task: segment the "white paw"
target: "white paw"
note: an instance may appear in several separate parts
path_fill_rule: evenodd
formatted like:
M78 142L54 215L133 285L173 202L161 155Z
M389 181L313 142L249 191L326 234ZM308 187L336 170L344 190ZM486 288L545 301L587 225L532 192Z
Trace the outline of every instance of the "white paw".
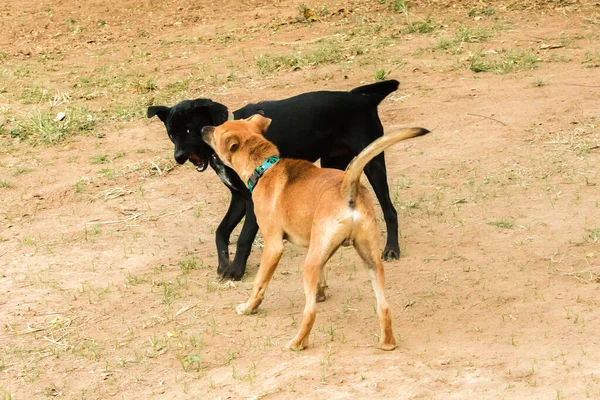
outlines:
M240 303L236 308L236 313L240 315L248 314L247 313L248 307L247 303Z

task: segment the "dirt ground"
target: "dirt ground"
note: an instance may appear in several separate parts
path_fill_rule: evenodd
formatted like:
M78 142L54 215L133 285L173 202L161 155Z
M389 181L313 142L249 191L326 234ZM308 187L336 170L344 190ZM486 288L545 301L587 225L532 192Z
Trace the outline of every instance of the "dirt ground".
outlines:
M0 7L0 340L0 399L135 399L262 398L535 399L600 398L600 17L598 1L326 1L302 4L291 0L200 1L5 0ZM215 230L227 207L230 194L210 169L203 173L174 163L171 144L160 121L144 118L147 105L172 104L186 98L209 97L236 109L247 102L282 98L313 90L345 90L383 78L397 78L402 84L378 109L385 126L422 126L434 130L431 135L401 144L386 152L390 187L400 217L402 258L386 264L387 290L399 347L391 353L377 349L378 324L369 279L353 249L341 248L328 264L329 299L320 305L309 349L296 353L282 348L296 332L304 302L301 279L304 250L288 245L258 315L237 316L233 307L247 298L259 261L262 243L258 238L242 282L222 282L216 275ZM382 247L386 227L380 219Z

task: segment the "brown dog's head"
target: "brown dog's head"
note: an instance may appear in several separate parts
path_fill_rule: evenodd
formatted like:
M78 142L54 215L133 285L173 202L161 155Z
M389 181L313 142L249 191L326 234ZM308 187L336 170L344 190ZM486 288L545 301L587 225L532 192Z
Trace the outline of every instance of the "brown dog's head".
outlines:
M276 146L269 142L263 135L267 130L272 120L259 114L256 114L244 120L228 121L217 127L209 126L205 126L201 132L202 140L208 144L215 152L218 157L222 160L224 164L232 168L244 179L244 172L249 169L251 171L258 165L270 156L279 155ZM258 164L254 165L254 160L258 160Z

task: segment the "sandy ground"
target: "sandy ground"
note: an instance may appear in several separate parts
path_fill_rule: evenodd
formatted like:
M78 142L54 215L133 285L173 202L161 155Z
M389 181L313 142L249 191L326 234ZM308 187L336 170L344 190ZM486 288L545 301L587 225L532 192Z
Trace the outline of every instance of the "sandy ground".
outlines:
M594 2L409 2L406 10L400 1L361 1L306 3L291 1L158 2L148 1L5 1L0 7L0 232L0 399L134 399L265 398L534 399L600 398L600 126L600 7ZM329 299L320 305L309 349L296 353L282 348L297 330L304 301L300 277L305 250L288 246L258 315L237 316L233 307L247 298L262 249L258 238L243 282L224 282L217 279L214 232L227 207L229 193L211 170L199 174L189 165L175 166L170 142L160 121L143 118L148 104L172 104L184 98L209 97L234 109L248 102L286 97L315 89L346 90L375 80L376 75L398 79L402 86L379 106L385 126L425 126L435 132L386 151L390 186L399 215L403 255L399 261L386 262L387 290L399 346L393 353L376 349L378 325L369 279L353 249L340 249L328 264ZM380 220L382 247L386 226Z

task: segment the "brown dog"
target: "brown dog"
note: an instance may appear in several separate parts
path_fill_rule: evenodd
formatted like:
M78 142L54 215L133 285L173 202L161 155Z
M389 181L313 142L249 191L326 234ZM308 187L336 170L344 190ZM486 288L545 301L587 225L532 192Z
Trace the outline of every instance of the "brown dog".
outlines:
M236 308L237 313L242 314L255 312L263 299L265 291L283 252L285 240L309 248L305 262L303 278L306 300L300 332L286 345L292 349L308 348L309 335L316 317L316 302L325 300L326 283L323 271L325 263L341 245L353 245L366 265L376 295L378 315L381 327L380 348L391 351L397 346L392 330L391 315L384 293L384 268L380 259L379 236L374 209L368 190L360 182L360 177L366 164L387 147L402 140L426 134L427 130L420 128L408 129L379 138L363 150L349 165L345 171L317 167L308 161L291 159L278 159L279 153L276 146L262 136L272 120L257 114L245 120L229 121L215 128L207 126L202 129L202 139L213 148L220 159L234 170L249 187L252 193L256 217L265 244L260 264L249 300Z

